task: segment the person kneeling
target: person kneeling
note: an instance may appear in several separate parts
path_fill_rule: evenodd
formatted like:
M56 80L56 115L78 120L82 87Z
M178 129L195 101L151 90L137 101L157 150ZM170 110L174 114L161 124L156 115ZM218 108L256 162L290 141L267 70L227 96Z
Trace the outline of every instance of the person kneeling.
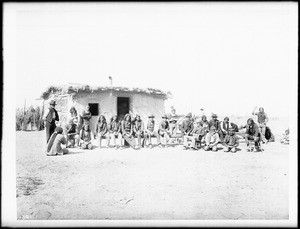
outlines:
M237 149L236 148L239 144L239 140L233 128L229 128L227 135L225 137L223 144L225 148L224 147L224 152L227 152L232 151L230 152L235 153Z
M67 143L67 141L63 134L63 129L60 127L56 127L54 132L51 136L48 142L46 151L46 155L49 156L53 156L66 154L69 152L68 149L64 148L61 147L61 144L66 145Z
M216 128L215 126L211 126L210 131L210 132L206 134L205 141L205 145L204 150L207 151L211 149L213 150L211 151L217 151L217 146L220 141L220 139L218 133L216 132Z
M92 149L93 147L92 142L91 144L92 138L92 131L90 129L89 124L84 124L83 128L80 133L80 142L79 142L81 150L82 149Z

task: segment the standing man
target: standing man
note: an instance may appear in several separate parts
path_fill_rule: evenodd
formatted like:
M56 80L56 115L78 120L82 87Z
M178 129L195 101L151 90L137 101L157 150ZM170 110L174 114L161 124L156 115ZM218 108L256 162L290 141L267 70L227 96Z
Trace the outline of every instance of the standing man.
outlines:
M59 117L57 112L55 108L56 102L53 100L51 100L49 106L49 107L46 111L43 117L44 123L45 121L46 135L46 142L48 143L49 140L51 136L54 132L56 127L55 121L59 121Z
M266 136L265 138L266 128L266 124L268 121L268 117L266 113L264 112L264 108L262 107L260 107L258 112L256 112L257 106L253 109L252 115L257 115L257 120L259 128L259 129L263 143L266 143L267 141Z

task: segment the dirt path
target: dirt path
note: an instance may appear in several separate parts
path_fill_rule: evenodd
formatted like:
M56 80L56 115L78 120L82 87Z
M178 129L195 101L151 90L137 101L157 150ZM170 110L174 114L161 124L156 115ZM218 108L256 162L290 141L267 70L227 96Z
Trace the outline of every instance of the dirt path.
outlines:
M43 149L45 136L45 132L17 132L17 205L18 219L288 219L288 147L277 142L266 144L264 152L254 153L246 152L244 143L240 145L241 150L235 154L222 152L184 151L180 146L164 149L156 148L137 151L129 149L122 150L106 149L88 151L74 150L68 155L53 157L46 157Z

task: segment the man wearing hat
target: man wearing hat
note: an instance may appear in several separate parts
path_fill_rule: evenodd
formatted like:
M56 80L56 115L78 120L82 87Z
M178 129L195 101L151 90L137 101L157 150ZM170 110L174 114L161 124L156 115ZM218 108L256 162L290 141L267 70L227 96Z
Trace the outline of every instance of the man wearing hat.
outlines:
M216 133L217 132L221 141L223 140L223 133L221 129L220 120L219 122L217 114L215 114L213 113L211 117L213 118L209 121L209 130L213 125L216 129Z
M148 119L147 127L145 131L145 139L148 139L149 140L149 144L150 148L152 148L152 144L151 137L155 137L157 138L157 142L160 148L161 146L160 137L158 133L154 130L155 128L155 126L154 115L152 114L148 116L149 120Z
M163 119L160 124L159 128L158 133L164 140L164 143L166 147L169 140L170 136L169 135L169 124L168 120L167 115L163 115L162 118Z
M236 152L236 148L239 144L239 140L236 134L235 133L234 128L229 128L227 133L224 139L223 146L224 144L224 152L229 152L230 150L233 154L234 153Z
M181 126L181 131L183 135L190 135L194 127L193 124L192 118L192 114L190 113L189 112L186 116L186 118L182 121Z
M54 132L56 127L55 121L59 121L59 117L57 112L55 108L56 102L53 100L51 100L49 104L49 108L46 111L43 117L43 119L45 123L46 134L46 138L47 144L51 136Z

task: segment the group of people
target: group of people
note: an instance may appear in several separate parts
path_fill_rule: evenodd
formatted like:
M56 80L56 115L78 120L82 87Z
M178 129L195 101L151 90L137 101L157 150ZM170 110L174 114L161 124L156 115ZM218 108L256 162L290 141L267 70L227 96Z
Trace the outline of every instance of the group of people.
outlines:
M250 151L250 141L254 141L255 146L255 150L259 150L260 143L268 142L265 137L266 125L268 118L262 107L258 112L253 111L253 114L258 115L258 124L256 124L252 118L249 118L246 125L239 127L235 124L229 121L229 117L225 117L223 121L219 121L216 114L212 114L211 119L209 122L204 114L199 118L192 117L192 113L188 113L183 120L179 120L173 109L170 115L163 115L157 129L154 115L149 115L146 126L138 113L133 118L131 114L126 114L122 120L119 120L117 115L113 115L108 121L104 115L100 115L97 120L95 131L91 130L90 124L90 120L92 116L88 105L85 109L79 116L74 106L70 110L70 118L65 129L55 124L59 119L58 113L55 109L56 102L52 100L49 107L44 116L46 130L47 146L47 155L55 155L68 153L68 148L74 147L84 149L93 149L92 139L96 139L100 148L103 146L103 138L107 141L105 147L123 148L129 146L135 149L139 149L143 147L153 147L152 138L156 138L158 147L167 147L176 140L178 144L183 141L183 148L195 150L202 148L207 151L209 150L218 151L218 145L222 145L225 152L236 152L238 147L240 138L244 138ZM240 129L246 129L242 133ZM61 145L67 145L63 149Z

